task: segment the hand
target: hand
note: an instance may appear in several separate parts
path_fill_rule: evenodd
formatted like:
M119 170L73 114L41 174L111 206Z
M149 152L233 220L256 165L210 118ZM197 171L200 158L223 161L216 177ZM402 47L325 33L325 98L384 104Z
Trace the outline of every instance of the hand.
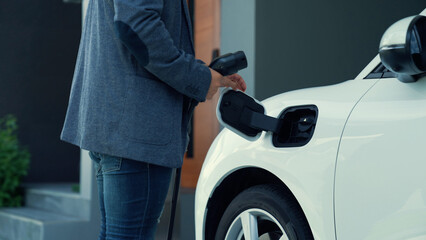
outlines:
M244 92L246 89L246 84L243 78L238 74L234 74L227 76L223 76L219 73L215 71L212 69L210 69L212 77L210 87L207 94L206 99L210 99L213 97L220 87L230 87L235 90L240 90Z

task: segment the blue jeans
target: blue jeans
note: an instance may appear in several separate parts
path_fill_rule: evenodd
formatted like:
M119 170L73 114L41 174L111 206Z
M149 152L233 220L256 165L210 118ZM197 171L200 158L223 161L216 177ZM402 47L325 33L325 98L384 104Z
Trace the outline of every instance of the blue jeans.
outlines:
M154 239L156 228L163 209L169 186L172 172L172 168L163 167L151 164L93 152L89 152L90 156L95 163L96 174L99 194L101 217L101 229L98 240L122 240L126 239L139 240L149 240Z

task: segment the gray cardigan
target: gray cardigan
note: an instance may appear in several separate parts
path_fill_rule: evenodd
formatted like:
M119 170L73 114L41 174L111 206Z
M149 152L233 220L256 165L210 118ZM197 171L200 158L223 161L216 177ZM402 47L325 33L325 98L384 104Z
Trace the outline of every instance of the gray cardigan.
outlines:
M204 101L211 81L210 71L202 62L194 58L191 28L186 0L90 0L84 25L75 70L66 117L61 136L62 140L77 145L83 149L125 158L171 167L180 167L187 144L187 133L189 120L194 106L200 101Z

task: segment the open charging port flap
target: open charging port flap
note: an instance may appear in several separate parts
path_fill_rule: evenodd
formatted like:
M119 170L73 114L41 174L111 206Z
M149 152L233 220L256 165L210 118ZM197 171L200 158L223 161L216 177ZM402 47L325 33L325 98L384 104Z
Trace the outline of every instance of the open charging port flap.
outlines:
M235 91L229 88L221 93L217 108L217 116L220 123L227 128L246 139L252 141L257 140L261 135L263 130L273 132L273 143L275 147L293 147L302 146L309 142L312 137L315 127L317 119L318 111L317 107L313 105L299 106L291 107L284 110L277 119L266 115L264 106L260 102L240 91Z

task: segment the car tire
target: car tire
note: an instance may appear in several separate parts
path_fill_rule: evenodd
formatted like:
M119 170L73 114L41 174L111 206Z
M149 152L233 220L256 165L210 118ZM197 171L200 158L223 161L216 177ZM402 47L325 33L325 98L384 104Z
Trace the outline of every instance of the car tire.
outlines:
M233 199L226 209L219 223L214 240L258 240L268 239L273 240L277 239L304 240L314 239L305 216L293 195L283 190L278 185L258 185L248 188L242 192Z

